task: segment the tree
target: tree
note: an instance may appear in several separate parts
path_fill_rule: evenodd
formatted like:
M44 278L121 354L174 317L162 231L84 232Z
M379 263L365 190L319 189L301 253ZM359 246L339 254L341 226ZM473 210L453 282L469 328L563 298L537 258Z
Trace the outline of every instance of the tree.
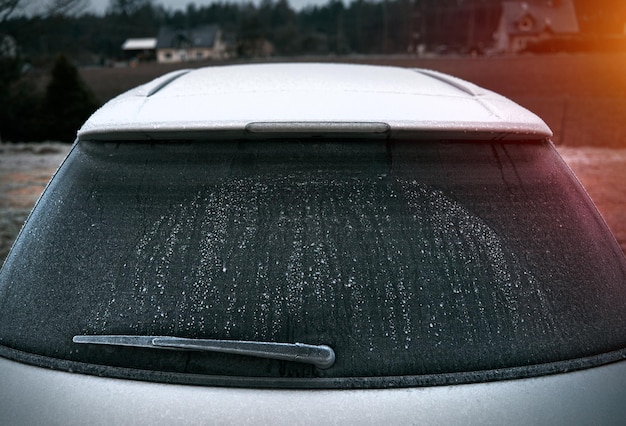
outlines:
M32 122L33 112L37 110L40 100L37 98L35 90L25 81L20 81L20 68L21 64L18 58L0 57L0 140L7 140L11 141L26 140L32 139L32 131L34 127Z
M45 7L45 14L49 16L77 16L83 14L89 6L88 0L50 0Z
M23 0L0 0L0 24L2 24L8 20L18 9Z
M108 11L108 13L113 14L129 16L135 14L140 10L147 7L152 7L152 0L110 0Z
M88 5L88 0L0 0L0 24L4 24L8 20L17 14L27 14L33 16L45 17L52 16L75 16L84 12Z
M98 105L94 95L87 87L80 77L77 68L62 54L57 58L52 71L52 78L46 89L41 108L42 132L41 138L69 142L73 142L77 130L88 117L94 112Z

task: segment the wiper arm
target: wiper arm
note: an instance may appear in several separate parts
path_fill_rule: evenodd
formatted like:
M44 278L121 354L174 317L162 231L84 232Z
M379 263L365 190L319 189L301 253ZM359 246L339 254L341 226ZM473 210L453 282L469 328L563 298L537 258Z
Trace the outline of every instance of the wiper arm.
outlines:
M334 364L335 356L333 349L326 345L314 345L299 343L282 343L232 340L198 339L163 336L102 335L77 335L73 337L73 343L86 344L95 344L121 346L142 347L160 349L189 350L204 351L252 356L273 359L299 362L312 364L321 369L328 369Z

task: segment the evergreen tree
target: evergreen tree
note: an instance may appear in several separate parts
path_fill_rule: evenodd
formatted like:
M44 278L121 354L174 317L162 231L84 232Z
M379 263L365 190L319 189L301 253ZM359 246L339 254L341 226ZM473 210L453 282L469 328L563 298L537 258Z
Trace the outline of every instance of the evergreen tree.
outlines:
M77 68L63 55L58 57L53 67L51 80L46 89L41 108L42 130L41 139L56 140L66 142L73 142L77 130L99 105L93 94L87 87L80 77Z
M11 57L0 55L0 141L28 141L36 139L33 131L36 127L37 115L33 113L38 110L41 98L34 87L31 79L24 78L23 70L28 66L19 56Z

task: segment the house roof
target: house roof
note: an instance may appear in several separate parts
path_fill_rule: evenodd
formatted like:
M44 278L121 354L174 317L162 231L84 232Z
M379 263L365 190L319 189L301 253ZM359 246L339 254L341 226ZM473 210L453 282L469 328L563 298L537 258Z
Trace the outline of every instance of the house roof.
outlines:
M220 138L301 135L372 135L415 138L436 136L454 139L545 139L552 134L546 124L534 114L504 97L465 81L435 71L377 66L339 64L258 64L207 67L202 69L176 71L130 91L110 101L93 115L79 131L79 139L99 140Z
M129 38L123 43L122 48L124 50L151 50L156 48L157 40L156 38Z
M210 48L214 47L217 37L219 29L218 25L207 25L191 29L179 30L170 27L164 26L160 28L157 40L156 49L171 48L178 48L203 47Z
M572 0L548 0L536 1L529 0L527 1L504 1L502 4L502 13L505 23L507 33L512 34L537 34L548 31L557 34L570 34L580 32L574 7Z

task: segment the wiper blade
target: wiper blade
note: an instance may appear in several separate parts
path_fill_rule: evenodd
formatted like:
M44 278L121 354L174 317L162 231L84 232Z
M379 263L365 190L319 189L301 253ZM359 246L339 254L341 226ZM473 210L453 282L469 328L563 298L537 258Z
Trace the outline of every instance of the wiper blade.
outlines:
M73 337L73 342L81 344L94 344L180 350L191 350L224 353L298 362L311 364L321 369L328 369L334 364L335 354L332 348L326 345L313 345L301 343L284 343L251 341L183 338L166 336L101 335L78 335Z

